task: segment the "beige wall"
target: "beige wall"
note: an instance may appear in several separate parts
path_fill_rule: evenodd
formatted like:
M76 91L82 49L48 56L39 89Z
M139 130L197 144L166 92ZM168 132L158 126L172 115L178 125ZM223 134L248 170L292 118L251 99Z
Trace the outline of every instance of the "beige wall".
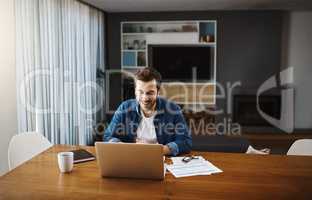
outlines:
M8 145L10 140L13 135L17 133L17 123L16 84L15 53L15 25L14 4L14 0L1 0L0 3L0 70L0 91L1 95L0 100L0 176L7 172L8 168L7 155Z

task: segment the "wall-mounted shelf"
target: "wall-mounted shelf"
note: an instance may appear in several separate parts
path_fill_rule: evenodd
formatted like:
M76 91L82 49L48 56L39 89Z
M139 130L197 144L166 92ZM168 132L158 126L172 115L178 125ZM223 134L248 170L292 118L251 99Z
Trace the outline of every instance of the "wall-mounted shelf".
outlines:
M148 66L148 55L149 45L178 45L210 47L213 52L212 60L213 72L212 77L196 86L194 90L192 87L186 90L199 92L198 88L207 83L212 84L204 90L206 94L211 95L211 97L199 101L199 97L197 96L186 98L176 99L175 101L182 104L195 104L214 105L215 103L216 64L217 48L217 21L213 20L198 20L196 21L145 21L133 22L129 21L125 22L121 22L121 68L131 71L140 68ZM163 83L164 89L170 93L165 96L170 97L177 91L185 92L180 88L178 83L175 87L173 83ZM184 83L193 85L193 83Z
M198 32L198 23L195 21L149 21L145 21L141 22L125 22L123 26L122 27L122 32L125 33L165 33L194 32Z
M216 52L216 21L212 20L203 20L199 21L153 21L131 22L121 22L121 64L122 68L147 66L148 62L148 53L147 49L149 44L179 44L198 45L214 47Z

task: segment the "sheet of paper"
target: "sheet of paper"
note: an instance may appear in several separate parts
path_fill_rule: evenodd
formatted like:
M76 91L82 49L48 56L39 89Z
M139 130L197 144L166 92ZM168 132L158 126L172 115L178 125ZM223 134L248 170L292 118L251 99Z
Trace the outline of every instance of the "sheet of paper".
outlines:
M194 159L187 163L182 162L183 157L172 157L173 164L171 165L166 165L166 167L176 178L183 177L199 175L208 175L222 172L222 170L218 168L211 163L200 156L198 156L198 159Z

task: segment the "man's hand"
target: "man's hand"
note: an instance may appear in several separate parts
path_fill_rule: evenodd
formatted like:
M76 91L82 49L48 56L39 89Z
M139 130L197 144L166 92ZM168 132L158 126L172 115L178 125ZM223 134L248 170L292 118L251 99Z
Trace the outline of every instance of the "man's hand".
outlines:
M168 146L167 145L163 145L163 155L170 155L171 153L171 152Z

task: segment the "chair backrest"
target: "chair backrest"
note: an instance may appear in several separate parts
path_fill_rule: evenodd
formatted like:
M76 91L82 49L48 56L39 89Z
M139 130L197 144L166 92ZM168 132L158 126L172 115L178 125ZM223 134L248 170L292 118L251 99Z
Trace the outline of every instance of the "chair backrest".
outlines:
M33 157L39 154L45 150L52 146L52 145L43 135L36 132L28 132L14 135L9 144L8 153L8 157L9 169L11 170L15 168L19 165L27 161Z
M287 155L303 155L312 156L312 139L301 139L297 140L292 144L287 153Z

